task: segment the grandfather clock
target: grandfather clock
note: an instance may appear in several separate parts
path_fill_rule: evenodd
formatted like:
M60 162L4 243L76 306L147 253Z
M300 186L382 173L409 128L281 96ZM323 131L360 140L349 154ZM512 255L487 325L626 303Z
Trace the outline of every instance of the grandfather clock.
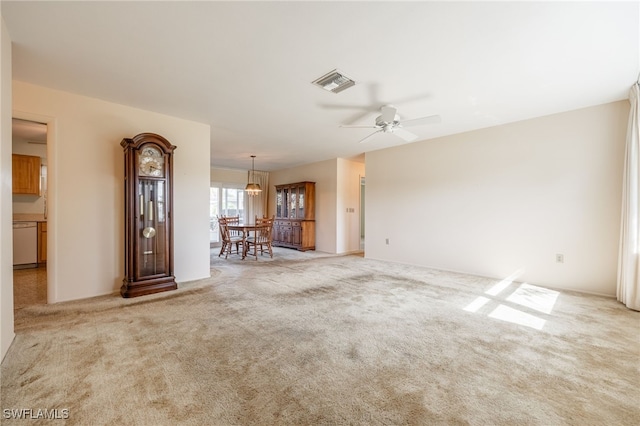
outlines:
M172 170L174 146L163 137L152 133L141 133L130 139L125 137L120 144L124 148L125 168L125 275L120 292L123 297L127 298L176 289L177 285L173 273L173 247Z

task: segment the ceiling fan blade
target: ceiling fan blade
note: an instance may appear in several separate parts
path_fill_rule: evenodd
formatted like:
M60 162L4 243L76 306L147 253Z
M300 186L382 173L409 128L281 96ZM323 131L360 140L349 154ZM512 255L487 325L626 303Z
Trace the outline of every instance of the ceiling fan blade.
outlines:
M334 104L318 104L321 108L328 109L350 109L363 110L368 112L372 112L372 108L366 105L362 105L348 104L344 105Z
M430 124L435 124L441 122L441 117L438 115L431 115L433 116L428 116L415 119L406 120L401 122L402 127L409 127Z
M360 122L368 116L376 113L380 110L372 108L368 108L370 109L362 109L362 112L355 113L353 114L349 117L344 120L345 123L355 123Z
M376 134L382 131L382 129L379 130L367 136L359 141L359 143L363 143L367 141L370 138Z
M410 142L416 139L417 137L418 136L408 131L398 127L393 130L393 133L404 140L408 142Z
M398 110L396 108L390 105L385 105L381 107L382 116L381 114L382 120L382 121L387 122L394 122L397 111Z
M377 129L381 128L379 126L365 125L341 125L338 127L343 128L373 128Z

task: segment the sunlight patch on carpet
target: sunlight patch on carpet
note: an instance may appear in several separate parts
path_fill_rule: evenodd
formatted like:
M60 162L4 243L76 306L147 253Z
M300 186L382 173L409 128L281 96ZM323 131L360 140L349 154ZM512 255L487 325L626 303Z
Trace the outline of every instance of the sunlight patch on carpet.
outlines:
M512 284L515 279L522 273L522 270L517 270L496 284L484 293L492 296L496 296Z
M493 312L488 315L489 317L533 328L541 331L546 321L538 317L501 304Z
M492 299L490 299L483 297L478 297L466 307L463 309L466 311L474 313L476 312L490 301Z
M489 313L488 317L540 330L544 327L546 320L533 313L524 312L531 309L537 313L551 314L558 298L559 292L525 283L521 283L514 291L507 295L498 296L514 284L515 279L521 274L522 270L518 270L489 288L485 293L493 298L479 296L462 309L467 312L478 313L485 306L489 309L492 302L499 305Z
M536 286L524 283L518 287L515 292L508 297L507 301L515 303L535 310L550 315L559 295L559 292Z

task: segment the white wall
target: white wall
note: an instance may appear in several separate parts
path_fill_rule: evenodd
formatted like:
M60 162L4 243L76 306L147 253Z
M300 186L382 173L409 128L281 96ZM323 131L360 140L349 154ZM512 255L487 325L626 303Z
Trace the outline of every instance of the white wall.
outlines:
M315 210L316 230L316 250L329 253L336 253L336 218L337 198L336 194L337 186L337 160L333 159L284 170L270 172L270 193L275 198L275 185L307 181L316 182L315 189L315 200L316 206ZM269 216L275 215L275 202L269 202Z
M275 185L306 181L316 182L316 250L329 253L345 253L360 251L360 237L359 226L360 204L359 198L360 184L360 176L364 176L364 163L338 158L289 169L271 172L270 176L271 192L275 198ZM269 215L275 214L275 204L271 199ZM347 208L355 210L347 213Z
M351 161L346 159L337 158L337 186L336 233L337 253L348 253L360 251L360 213L361 209L360 196L360 178L364 177L365 163Z
M210 172L210 182L221 183L244 183L246 186L247 180L247 170L228 169L218 168L212 168Z
M14 117L29 119L39 118L48 124L48 173L49 179L48 218L48 298L50 303L112 293L119 290L124 276L123 153L120 143L122 139L144 132L158 133L177 146L174 156L174 255L175 275L178 282L202 278L209 276L208 206L209 202L209 126L134 108L15 81L13 87Z
M629 101L613 103L368 153L366 157L366 257L388 260L501 278L520 271L516 280L541 285L609 295L615 295L621 200L622 165ZM564 254L564 263L556 263L556 254Z
M29 143L29 141L25 139L13 138L12 136L12 153L17 154L37 156L41 158L41 164L46 166L47 162L47 149L46 144Z
M14 338L13 282L12 263L13 265L12 226L12 180L11 171L12 167L11 158L12 151L11 132L12 89L11 84L12 73L11 68L11 40L0 11L0 179L0 267L0 361L4 358Z

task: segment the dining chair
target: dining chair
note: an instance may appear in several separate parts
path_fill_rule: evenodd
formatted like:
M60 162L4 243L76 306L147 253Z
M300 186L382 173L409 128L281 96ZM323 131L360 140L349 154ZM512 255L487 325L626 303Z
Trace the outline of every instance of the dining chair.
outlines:
M222 216L226 219L226 224L231 225L239 225L240 223L240 216ZM243 231L229 229L229 235L231 239L235 239L240 238L242 241L244 238Z
M218 218L221 238L222 240L222 245L219 257L225 252L225 259L227 259L228 255L232 253L233 246L235 245L235 253L240 255L240 251L239 247L242 242L243 244L243 238L240 234L235 235L231 233L228 227L229 224L234 224L234 219L229 220L229 218L223 216ZM244 253L244 246L243 251Z
M223 216L228 224L239 224L240 221L240 217L238 216Z
M258 259L258 246L260 249L260 255L264 254L265 246L271 258L273 258L272 241L272 234L275 217L269 218L260 218L256 216L255 221L256 226L250 231L250 236L246 239L245 256L250 255ZM253 251L250 250L253 246Z

